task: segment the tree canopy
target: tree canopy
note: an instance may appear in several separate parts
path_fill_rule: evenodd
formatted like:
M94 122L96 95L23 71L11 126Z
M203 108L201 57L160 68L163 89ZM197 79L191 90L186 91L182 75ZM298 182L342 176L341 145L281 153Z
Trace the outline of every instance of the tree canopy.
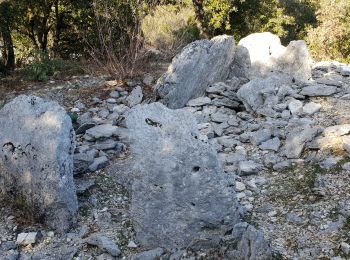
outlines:
M201 37L210 37L220 34L233 34L237 40L251 33L269 31L279 35L284 43L297 39L307 39L311 47L314 57L322 59L340 59L344 61L349 61L350 28L349 23L350 4L348 0L317 1L313 0L73 0L0 0L0 71L12 71L16 66L20 67L30 62L34 52L38 50L45 52L51 57L57 57L65 59L75 59L93 54L97 59L111 59L110 51L119 59L132 50L138 50L144 44L157 45L161 40L164 49L164 43L169 44L169 48L181 45L173 41L181 37L182 33L186 32L186 40L192 40ZM136 37L138 42L138 47L134 47Z

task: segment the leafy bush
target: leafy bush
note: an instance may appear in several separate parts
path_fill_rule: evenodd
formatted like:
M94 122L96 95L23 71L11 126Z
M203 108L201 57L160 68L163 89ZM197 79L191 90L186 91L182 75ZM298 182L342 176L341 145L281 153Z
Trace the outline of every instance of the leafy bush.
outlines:
M320 60L336 60L350 63L350 0L321 0L319 3L320 6L317 15L317 19L319 23L319 26L315 28L310 28L308 33L307 40L310 46L311 52L315 59Z
M162 5L158 6L142 20L142 30L147 43L156 48L168 54L173 54L179 51L179 49L188 43L193 41L199 38L199 31L195 22L195 15L193 7L190 5Z
M25 71L28 77L32 80L44 81L45 83L49 78L49 77L54 75L56 71L57 72L63 69L64 69L65 65L64 61L61 59L51 59L48 53L43 51L37 50L36 49L33 53L33 61L26 67Z

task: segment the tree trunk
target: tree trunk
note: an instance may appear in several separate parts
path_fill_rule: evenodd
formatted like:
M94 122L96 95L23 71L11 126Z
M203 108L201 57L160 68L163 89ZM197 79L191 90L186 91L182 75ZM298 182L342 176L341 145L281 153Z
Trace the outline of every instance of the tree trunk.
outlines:
M5 60L6 62L6 68L9 70L14 70L15 66L15 59L14 48L11 33L10 28L6 27L7 28L3 28L2 35L3 40L4 42L4 46L6 54Z
M203 2L203 0L192 0L193 5L195 10L196 19L198 20L201 26L201 30L203 35L207 37L209 37L211 33L208 27L208 21L204 11Z

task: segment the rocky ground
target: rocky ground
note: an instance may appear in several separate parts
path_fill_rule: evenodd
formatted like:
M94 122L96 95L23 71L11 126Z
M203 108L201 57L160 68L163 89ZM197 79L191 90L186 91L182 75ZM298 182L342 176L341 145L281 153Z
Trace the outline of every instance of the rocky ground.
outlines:
M225 171L235 188L237 198L244 212L244 220L263 232L273 251L275 259L350 259L350 191L349 185L350 161L348 155L350 151L350 67L336 62L315 63L312 70L313 79L307 83L303 82L286 83L276 88L270 88L274 79L268 78L263 94L254 93L254 85L243 77L232 77L227 81L212 83L206 90L205 95L188 101L185 109L195 116L203 139L214 146ZM22 217L22 209L11 207L4 197L0 197L0 248L1 259L168 259L235 259L226 253L230 247L230 234L224 238L220 248L212 250L165 250L159 247L149 251L136 243L135 232L130 215L131 196L129 178L133 171L133 158L128 145L120 136L120 128L125 127L125 116L131 108L141 103L155 102L153 87L156 78L148 74L142 78L123 82L110 81L107 77L82 76L59 82L50 82L44 86L27 88L15 93L8 93L2 99L7 101L20 93L45 97L58 101L71 116L76 132L77 145L74 155L74 176L79 202L77 225L69 232L61 234Z

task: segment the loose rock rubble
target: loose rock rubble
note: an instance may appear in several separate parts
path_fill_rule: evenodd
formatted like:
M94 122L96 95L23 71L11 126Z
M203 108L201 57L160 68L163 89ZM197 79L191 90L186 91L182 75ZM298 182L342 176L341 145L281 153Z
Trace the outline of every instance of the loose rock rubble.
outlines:
M76 100L65 108L70 114L76 133L76 147L72 153L74 164L74 179L79 202L76 225L68 232L61 234L50 226L23 220L24 209L15 209L0 195L0 203L5 206L0 209L0 259L9 259L126 259L348 259L350 255L349 161L350 145L350 66L336 62L311 63L305 43L298 40L283 48L277 36L267 33L250 35L235 47L232 37L218 37L213 40L195 42L184 49L155 87L161 102L171 109L159 103L146 104L145 85L150 85L153 79L148 74L143 80L127 82L128 88L115 82L101 83L110 86L107 95L86 100ZM208 67L207 60L222 64ZM5 122L0 127L11 125ZM13 115L13 110L5 112Z

